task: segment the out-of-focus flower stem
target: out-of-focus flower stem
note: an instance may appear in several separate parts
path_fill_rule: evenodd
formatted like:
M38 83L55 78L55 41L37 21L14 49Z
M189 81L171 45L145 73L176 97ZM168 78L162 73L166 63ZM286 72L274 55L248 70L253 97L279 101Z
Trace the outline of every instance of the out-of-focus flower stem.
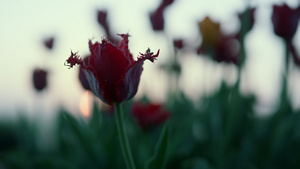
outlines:
M120 139L120 143L122 151L124 158L125 161L128 169L136 169L135 164L133 160L132 153L129 144L128 140L124 123L124 121L122 107L121 103L115 103L116 117L116 121L117 125L118 133Z
M284 40L285 50L285 73L287 76L289 67L288 64L289 66L289 51L290 53L289 47L291 42L287 41L289 40Z
M238 64L238 75L237 84L236 84L239 88L241 79L241 73L243 72L241 72L244 66L246 58L245 42L244 39L245 38L244 35L242 35L240 41L240 62Z
M283 82L282 91L283 89L282 93L282 97L280 98L284 99L288 99L287 92L287 88L289 68L289 48L290 42L286 40L284 40L285 50L285 54L284 52L285 56L284 55L285 59L285 69L283 75Z
M242 29L241 35L239 41L240 45L239 58L240 56L239 61L237 65L237 81L234 88L237 88L235 89L239 90L241 79L242 70L245 64L246 58L245 40L245 33Z
M247 33L249 25L250 25L248 17L249 19L250 17L250 12L247 12L248 16L244 18L244 22L242 22L248 26L243 26L240 33L239 41L240 45L239 58L238 64L237 66L238 70L237 74L238 72L237 78L238 78L235 86L238 88L239 88L241 79L241 72L245 64L246 58L245 40L245 37Z

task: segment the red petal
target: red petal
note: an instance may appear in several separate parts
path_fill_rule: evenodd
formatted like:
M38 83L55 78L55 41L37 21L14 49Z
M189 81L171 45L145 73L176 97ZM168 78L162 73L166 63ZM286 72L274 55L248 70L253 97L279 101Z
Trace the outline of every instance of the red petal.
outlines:
M132 114L138 122L139 124L144 130L152 128L157 126L165 121L169 118L170 114L169 112L164 109L162 105L158 104L148 104L140 103L136 102L138 103L134 103L131 109L132 113Z
M128 41L129 34L117 34L123 38L123 40L121 40L119 44L119 48L124 54L128 60L129 60L130 64L134 62L133 57L129 50L128 46L129 40Z
M118 82L118 91L117 96L119 99L120 100L125 101L123 100L128 100L134 97L137 92L141 74L143 69L143 67L142 67L145 60L148 59L153 62L159 54L159 49L156 55L153 55L153 53L147 52L150 50L147 50L146 54L141 54L141 55L135 63L133 63L127 71L123 78Z
M89 84L89 85L94 94L104 102L108 104L112 104L112 102L110 101L106 101L104 97L105 97L104 94L104 90L100 88L99 80L98 79L94 74L94 72L88 69L85 69L83 70L88 80Z
M90 51L91 49L90 63L88 67L89 73L88 77L92 79L92 80L95 85L95 81L97 78L98 84L97 82L98 87L92 87L94 92L101 100L110 104L115 101L120 101L116 97L116 89L117 91L116 85L119 80L123 77L130 64L128 60L124 55L122 51L117 48L117 47L110 43L105 40L103 40L101 44L97 43L93 44L90 41Z

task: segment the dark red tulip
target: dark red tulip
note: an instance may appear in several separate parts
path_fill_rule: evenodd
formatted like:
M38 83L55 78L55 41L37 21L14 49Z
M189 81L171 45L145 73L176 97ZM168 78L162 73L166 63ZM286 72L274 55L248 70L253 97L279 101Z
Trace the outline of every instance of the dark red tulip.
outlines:
M288 41L291 41L294 36L296 32L299 20L300 14L299 8L297 9L292 9L288 6L285 4L281 6L275 5L273 7L272 19L273 27L275 34L279 36Z
M174 0L163 0L159 7L154 11L155 12L150 13L150 20L152 27L153 30L158 31L162 31L164 28L164 19L163 15L165 8L174 2Z
M53 47L54 41L54 37L50 37L52 38L49 38L44 41L44 44L50 51Z
M225 36L220 39L220 41L212 48L214 49L213 53L213 57L215 61L219 62L223 62L237 64L238 62L239 48L239 44L238 40L233 37L229 36Z
M164 23L163 10L162 8L158 8L156 11L150 14L150 20L152 25L152 29L156 31L160 31L164 29Z
M174 1L175 0L162 0L161 6L165 7L172 4Z
M107 11L98 11L97 15L98 23L103 26L105 30L110 30L108 29L107 16Z
M83 69L92 90L94 94L104 102L108 104L112 104L115 102L121 103L134 97L137 91L140 79L141 74L143 69L143 62L147 59L154 62L159 53L159 49L156 55L155 55L148 49L145 54L140 53L137 61L134 60L128 48L128 34L119 34L124 39L116 46L110 42L105 39L103 39L101 43L97 42L93 43L89 40L89 47L91 53L89 57L89 61L87 65L84 63L76 53L71 52L71 56L67 59L68 66L72 67L77 64L81 65Z
M138 103L134 103L131 110L132 110L132 114L137 121L139 125L140 125L142 129L149 129L157 126L165 121L169 118L170 114L169 112L164 109L162 105L156 104L148 104Z
M47 83L47 71L42 69L35 69L33 73L32 80L33 80L33 84L35 88L38 92L42 91L45 87L46 89Z
M181 39L175 39L174 41L173 39L173 44L175 48L180 49L184 48L183 47L183 40Z
M111 34L110 28L107 20L107 11L103 10L102 11L98 11L97 14L97 19L99 24L103 27L108 40L114 43L115 41L116 43L116 40Z

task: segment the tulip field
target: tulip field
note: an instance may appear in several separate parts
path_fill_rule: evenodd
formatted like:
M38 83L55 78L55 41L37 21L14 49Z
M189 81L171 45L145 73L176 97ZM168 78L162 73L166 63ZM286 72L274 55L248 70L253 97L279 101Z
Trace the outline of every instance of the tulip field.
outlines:
M158 48L154 50L150 42L148 48L139 50L136 54L132 48L131 38L135 36L133 32L115 32L108 18L110 10L99 10L95 12L95 22L105 32L100 40L92 38L86 42L87 54L78 50L76 46L70 46L70 52L59 66L64 67L65 71L77 73L77 85L92 98L82 115L76 115L62 105L52 109L57 111L51 124L46 130L38 119L31 119L26 115L25 110L12 120L1 120L0 125L0 169L283 169L300 169L300 109L294 106L290 88L293 81L289 79L292 70L300 68L300 50L295 39L297 34L300 17L300 3L296 8L284 3L272 5L270 21L272 29L272 34L280 39L284 50L282 71L280 75L278 97L275 104L269 110L268 115L261 115L257 107L259 101L258 96L253 93L245 93L241 91L243 72L249 56L246 40L257 22L257 7L249 5L244 11L237 14L237 21L240 26L235 32L227 32L222 29L223 25L211 16L204 17L193 26L198 30L201 37L199 44L190 45L185 38L174 38L168 41L170 51L174 51L172 56L165 63L159 63L164 57L163 49ZM185 53L192 53L199 57L203 57L216 65L222 64L232 66L236 73L236 77L231 84L222 79L215 91L200 96L196 99L192 99L179 87L183 69L182 61ZM139 93L140 85L144 79L142 75L159 65L159 70L167 74L169 84L166 99L162 101L157 101L146 94L136 97ZM175 4L177 0L159 0L160 2L156 9L149 13L148 18L151 31L166 36L166 29L165 12ZM54 71L49 70L47 66L34 68L30 80L34 92L39 96L50 93L51 82L49 77ZM44 40L42 44L45 51L52 51L60 45L59 38L53 36ZM161 82L153 79L149 87ZM214 76L214 71L210 71L210 76Z

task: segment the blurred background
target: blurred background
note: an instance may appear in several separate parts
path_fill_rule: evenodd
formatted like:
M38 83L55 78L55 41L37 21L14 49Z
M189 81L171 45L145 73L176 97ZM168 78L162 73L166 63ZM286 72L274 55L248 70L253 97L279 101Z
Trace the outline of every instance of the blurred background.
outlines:
M44 2L30 0L26 1L1 1L0 10L1 24L0 31L2 70L0 76L1 80L0 97L2 116L23 110L34 111L38 106L45 106L45 110L52 111L55 107L63 105L72 112L77 112L79 103L84 91L78 82L76 70L68 70L63 64L70 54L71 50L78 51L81 56L88 54L88 39L101 40L105 35L105 31L97 22L97 10L104 10L108 12L107 17L112 35L117 38L116 33L127 33L131 34L129 47L135 59L139 52L144 52L149 46L152 51L161 50L159 60L154 64L146 62L137 97L147 94L153 101L162 102L166 99L168 87L167 82L167 74L160 70L159 66L168 62L173 53L171 40L178 38L182 38L187 47L180 55L179 61L182 66L179 86L190 99L199 99L203 94L212 92L217 89L225 74L230 76L224 79L232 84L236 81L236 71L234 66L226 64L215 64L210 60L198 55L193 49L201 44L201 35L197 24L208 15L213 21L221 23L221 29L228 33L236 32L240 26L237 14L243 12L248 6L256 8L255 15L255 25L245 39L245 43L247 51L247 62L243 71L241 90L248 93L255 93L261 103L267 106L273 105L277 100L280 85L279 78L282 71L282 64L284 49L281 39L273 33L270 18L273 4L281 4L285 2L293 8L300 4L297 0L281 1L266 0L262 1L246 1L232 0L224 2L216 1L209 2L197 0L177 1L167 8L164 13L165 23L164 32L157 32L152 30L149 18L149 13L155 10L160 3L159 0L144 1L140 2L132 0L128 1L48 1ZM43 93L36 93L31 80L32 73L35 68L48 69L48 80L47 87ZM292 88L293 102L296 107L300 105L299 92L299 74L294 68ZM53 49L48 50L43 43L46 39L51 37L55 38ZM296 47L300 45L299 30L293 40Z
M215 0L176 0L170 4L164 6L161 0L129 0L125 1L117 0L61 1L57 0L47 1L29 0L25 1L9 0L1 0L0 5L0 50L1 54L0 89L0 121L14 120L24 116L30 119L41 119L48 126L52 126L57 115L61 108L75 116L90 117L93 113L93 104L96 99L100 107L105 105L82 87L79 78L79 66L69 70L64 64L72 51L83 57L89 54L88 40L99 41L104 38L119 41L117 34L130 33L129 48L135 60L140 52L145 52L148 47L154 52L160 49L160 54L155 64L145 61L138 92L134 99L135 101L145 99L149 102L164 105L170 109L170 98L182 99L181 94L185 96L188 103L195 107L192 111L205 111L205 105L203 99L212 96L222 89L223 80L228 86L234 87L238 81L238 90L241 95L250 96L254 95L253 113L258 117L267 117L275 113L282 101L282 79L286 70L286 52L288 48L294 57L300 52L300 31L298 27L290 42L294 47L286 47L283 38L274 34L272 18L273 6L286 4L298 13L297 26L299 22L299 0L229 0L225 1ZM210 57L210 49L205 47L205 35L200 23L218 25L214 34L220 33L225 37L234 40L235 46L234 50L243 48L245 51L243 63L231 60L221 59ZM298 110L300 106L300 74L297 62L292 59L288 61L287 88L288 97L293 110ZM241 31L243 23L240 16L249 8L255 9L253 26L246 33ZM155 22L150 20L149 15L158 12L160 4L163 11L164 24L162 28L154 28ZM102 19L106 17L106 23L101 24L99 11L103 12ZM174 40L180 40L183 47L174 46ZM237 43L242 36L243 44ZM250 13L245 20L249 23ZM38 86L34 86L34 81L38 81ZM182 104L182 109L189 106ZM215 29L208 26L209 31ZM105 29L105 24L110 28Z

